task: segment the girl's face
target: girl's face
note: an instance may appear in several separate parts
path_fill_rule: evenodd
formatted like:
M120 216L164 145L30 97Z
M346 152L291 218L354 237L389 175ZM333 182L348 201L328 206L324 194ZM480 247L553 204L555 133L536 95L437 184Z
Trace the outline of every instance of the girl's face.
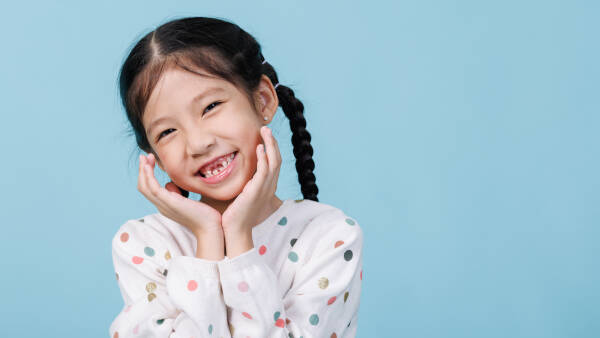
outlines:
M232 84L224 80L197 75L173 66L165 71L154 89L144 112L142 121L150 144L157 156L157 163L161 169L165 171L176 185L186 190L200 194L205 199L227 201L236 197L255 173L257 167L256 146L263 142L258 129L272 120L278 106L278 99L271 81L264 74L256 94L260 109L256 111L245 95ZM233 169L226 178L217 183L207 183L197 174L200 167L218 157L236 152ZM263 116L267 116L269 121L264 121Z

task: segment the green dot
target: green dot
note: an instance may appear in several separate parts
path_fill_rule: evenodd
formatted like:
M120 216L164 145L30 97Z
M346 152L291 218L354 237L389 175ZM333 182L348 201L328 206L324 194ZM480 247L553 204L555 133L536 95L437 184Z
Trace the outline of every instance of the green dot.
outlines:
M291 238L290 245L293 247L294 246L297 240L297 238L293 238L292 240Z
M304 200L302 199L296 199L295 202L298 203L302 202Z
M345 219L345 220L347 224L351 225L355 225L355 223L352 219L348 218Z
M209 334L212 334L213 328L212 324L211 324L208 326L208 330Z
M289 331L288 336L290 338L294 338L293 334L290 332Z
M280 312L278 311L277 310L274 314L274 321L277 321L278 320L280 316Z
M281 218L278 223L279 225L284 226L287 224L287 219L285 216Z
M319 321L319 318L317 314L312 314L309 319L310 324L315 325L317 325Z
M344 258L346 261L350 261L352 259L353 255L352 251L350 250L348 250L344 252Z
M157 322L158 326L159 325L163 324L164 320L165 319L158 319Z
M144 222L144 219L143 218L138 220L141 222Z
M144 251L146 255L151 257L154 256L155 252L153 248L149 247L145 247L144 250Z
M298 260L298 256L295 252L291 251L288 255L288 258L293 262L297 262Z

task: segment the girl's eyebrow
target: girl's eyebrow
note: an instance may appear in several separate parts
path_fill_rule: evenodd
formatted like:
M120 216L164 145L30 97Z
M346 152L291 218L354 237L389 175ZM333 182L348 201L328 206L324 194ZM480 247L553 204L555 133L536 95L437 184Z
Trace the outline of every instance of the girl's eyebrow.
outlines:
M191 100L190 101L188 105L188 108L190 108L196 103L206 96L207 96L214 93L221 92L225 92L224 88L218 87L211 87L197 95ZM152 128L156 125L165 120L167 120L170 118L167 116L163 116L151 122L146 134L150 135Z

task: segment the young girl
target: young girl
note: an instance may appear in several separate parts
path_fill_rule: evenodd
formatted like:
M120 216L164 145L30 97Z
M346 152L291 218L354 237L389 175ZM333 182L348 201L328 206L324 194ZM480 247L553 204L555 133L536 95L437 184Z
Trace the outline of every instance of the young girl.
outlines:
M280 84L275 70L263 57L260 46L254 38L235 24L214 18L192 17L167 22L142 38L133 48L122 66L119 82L122 101L139 147L149 155L140 155L138 189L160 212L124 222L112 240L113 261L118 283L125 305L110 326L110 337L355 337L362 276L362 231L356 220L335 207L318 202L311 146L301 103L290 88ZM278 145L267 126L280 106L290 122L296 167L304 200L281 200L275 194L281 161ZM171 181L162 188L154 176L155 164L167 173ZM189 191L200 194L200 201L189 199Z

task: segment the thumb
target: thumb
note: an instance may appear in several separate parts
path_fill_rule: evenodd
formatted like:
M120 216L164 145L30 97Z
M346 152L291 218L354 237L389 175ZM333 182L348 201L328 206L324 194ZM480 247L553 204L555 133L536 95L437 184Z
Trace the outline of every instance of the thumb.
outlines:
M187 198L189 196L189 192L185 190L180 188L175 184L171 181L165 185L165 189L179 194Z

